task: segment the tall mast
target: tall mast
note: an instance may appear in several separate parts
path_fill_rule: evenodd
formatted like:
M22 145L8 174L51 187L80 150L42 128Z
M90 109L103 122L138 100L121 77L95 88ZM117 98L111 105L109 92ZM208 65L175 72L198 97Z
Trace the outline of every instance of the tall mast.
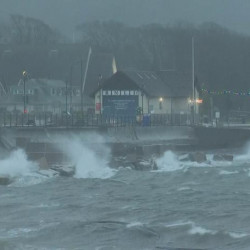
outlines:
M192 98L195 106L195 65L194 58L195 54L194 49L194 37L192 37L192 85L193 91L192 95L193 93L193 98Z
M193 112L192 117L193 115L192 120L193 118L193 124L195 124L195 119L196 107L195 92L195 70L194 55L195 57L194 48L194 37L192 37L192 93L193 91L192 95L194 96L192 96Z

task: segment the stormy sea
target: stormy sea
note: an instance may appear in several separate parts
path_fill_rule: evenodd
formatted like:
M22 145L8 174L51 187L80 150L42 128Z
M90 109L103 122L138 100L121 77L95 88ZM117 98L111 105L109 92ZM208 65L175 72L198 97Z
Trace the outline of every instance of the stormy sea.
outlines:
M78 140L68 143L65 149L75 169L74 173L70 176L62 176L54 169L40 170L37 163L29 160L25 152L20 149L14 150L8 157L2 156L0 163L0 176L7 176L12 180L8 185L0 185L0 250L103 250L119 250L188 249L197 249L250 250L250 144L238 149L223 150L223 153L232 154L234 160L214 160L213 155L221 152L214 150L206 151L206 161L200 163L184 159L180 152L167 151L160 155L153 155L148 157L147 162L140 162L141 165L153 162L157 166L151 169L138 170L128 163L126 156L115 158L105 144L102 149L89 148ZM110 163L116 159L116 166Z

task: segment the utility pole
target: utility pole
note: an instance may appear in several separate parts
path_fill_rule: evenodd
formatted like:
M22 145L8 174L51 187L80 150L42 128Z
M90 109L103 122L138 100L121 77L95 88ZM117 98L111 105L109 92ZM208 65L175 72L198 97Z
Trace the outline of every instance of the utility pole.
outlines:
M25 114L27 113L26 104L26 82L27 72L24 70L22 74L23 74L23 97L24 95L23 104L23 113Z
M83 117L83 88L82 90L83 86L82 84L83 82L83 71L82 73L83 67L83 61L81 58L81 65L80 63L81 67L80 65L81 69L81 84L80 91L81 105L81 120Z
M66 101L65 103L66 105L65 109L66 113L66 117L68 113L68 97L67 99L68 95L68 79L66 79L66 86L65 95Z
M195 92L195 61L194 63L195 58L194 43L194 37L192 37L192 88L193 92L192 90L193 94L192 92L193 97L192 95L193 103L192 101L193 105L193 124L195 124L195 117L196 107Z
M70 108L69 112L72 113L72 100L73 88L72 77L73 71L72 73L73 69L73 64L71 64L70 71Z

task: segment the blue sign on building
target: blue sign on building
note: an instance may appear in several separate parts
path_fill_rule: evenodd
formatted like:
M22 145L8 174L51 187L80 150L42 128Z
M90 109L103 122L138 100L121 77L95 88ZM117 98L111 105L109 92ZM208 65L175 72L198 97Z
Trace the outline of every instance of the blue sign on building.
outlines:
M138 106L138 95L104 95L103 98L103 115L110 116L135 116L136 114L136 110Z

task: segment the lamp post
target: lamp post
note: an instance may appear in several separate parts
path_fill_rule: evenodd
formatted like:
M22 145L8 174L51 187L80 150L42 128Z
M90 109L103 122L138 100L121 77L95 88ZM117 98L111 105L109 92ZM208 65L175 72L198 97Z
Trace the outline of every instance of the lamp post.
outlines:
M68 79L66 79L66 85L65 96L66 100L65 98L66 104L65 102L66 106L65 109L66 113L66 117L68 113L68 97L67 99L68 95Z
M26 81L27 73L25 70L22 72L23 76L23 97L24 95L23 104L23 111L25 115L27 113L26 104Z
M159 99L159 109L162 110L162 106L163 98L161 96Z
M144 106L143 100L144 102L143 98L144 100L143 96L144 98L144 93L145 92L141 91L142 103L142 116L144 112L143 106Z
M81 76L80 74L81 78L81 82L80 93L81 109L81 119L83 119L83 88L82 84L83 80L83 72L82 74L83 62L81 58L81 70L80 68Z

